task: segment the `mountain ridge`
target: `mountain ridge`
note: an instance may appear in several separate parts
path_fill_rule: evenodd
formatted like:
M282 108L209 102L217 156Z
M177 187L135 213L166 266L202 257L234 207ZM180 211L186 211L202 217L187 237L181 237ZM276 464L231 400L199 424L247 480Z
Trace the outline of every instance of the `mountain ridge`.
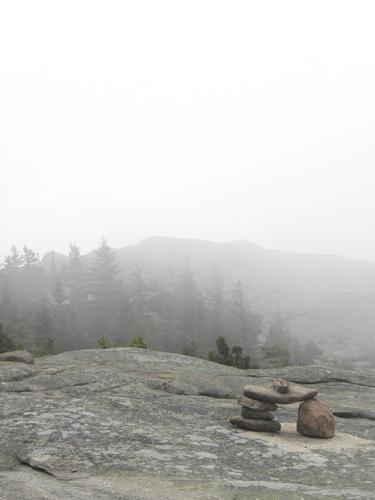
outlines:
M347 352L358 349L363 352L374 349L375 313L372 303L375 296L375 263L350 259L340 256L281 251L264 248L254 243L242 240L223 243L218 243L205 240L185 239L169 237L152 237L142 240L136 244L113 250L117 262L122 271L124 278L137 266L145 276L151 279L166 276L168 272L180 273L183 268L189 267L195 275L203 290L209 287L213 269L217 268L221 274L225 285L229 290L234 279L240 279L247 293L251 307L262 314L266 322L276 312L280 310L286 313L290 320L291 332L302 340L313 339L329 344L328 349L339 351L343 349L343 341ZM94 249L83 257L88 263L95 256ZM59 254L59 260L66 261L67 257ZM47 260L45 255L43 262Z
M231 247L238 246L250 248L269 253L293 256L305 258L317 258L335 260L350 263L355 263L373 267L375 268L375 262L367 259L354 258L346 257L340 254L322 253L307 252L288 250L283 250L275 248L269 248L249 240L231 240L224 242L219 242L195 238L187 238L168 236L152 236L139 240L138 242L119 247L112 247L112 250L116 253L125 251L154 244L177 243L175 242L184 243L203 244L218 248L219 247ZM42 263L49 255L54 254L59 258L67 258L67 254L51 250L44 253L41 259ZM87 257L94 253L94 249L83 254L83 257Z

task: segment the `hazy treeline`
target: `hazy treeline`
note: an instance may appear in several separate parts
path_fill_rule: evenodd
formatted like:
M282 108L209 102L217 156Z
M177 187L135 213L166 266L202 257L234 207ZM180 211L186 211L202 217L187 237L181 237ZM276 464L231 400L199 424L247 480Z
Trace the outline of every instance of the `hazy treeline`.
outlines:
M201 286L188 264L177 270L171 270L162 278L156 278L146 274L136 263L127 274L120 270L111 249L106 240L102 239L92 258L83 257L78 246L71 243L67 261L62 265L51 252L48 265L42 264L37 253L25 246L20 253L14 246L0 268L0 321L4 334L15 343L40 353L97 346L98 339L102 339L101 345L126 344L139 335L152 348L206 357L219 362L245 367L257 364L280 365L309 362L319 353L315 345L302 346L290 335L287 320L279 311L265 327L262 316L252 309L240 279L236 279L230 288L225 287L220 270L214 266L211 271L211 278L208 286Z

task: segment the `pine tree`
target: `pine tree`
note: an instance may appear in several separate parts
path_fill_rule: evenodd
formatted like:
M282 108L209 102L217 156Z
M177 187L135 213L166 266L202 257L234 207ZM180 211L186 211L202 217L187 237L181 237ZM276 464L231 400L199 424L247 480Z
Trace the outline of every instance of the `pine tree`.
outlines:
M123 313L124 301L122 281L120 275L120 271L116 263L113 252L105 238L102 238L98 247L95 252L95 258L91 270L91 291L92 317L93 321L92 328L97 336L97 338L105 333L112 341L121 338L124 327L123 322Z
M38 256L32 250L25 246L20 254L14 245L11 249L10 254L6 257L1 270L1 289L2 303L1 307L2 317L7 331L11 332L14 337L32 340L36 331L36 318L38 309L42 299L42 290L44 285L42 271Z
M20 254L14 245L10 250L10 254L6 256L0 272L2 304L2 316L9 330L10 329L16 329L19 318L18 312L19 296L22 288L21 275L24 263L22 254Z
M15 350L19 348L18 344L9 336L4 332L3 325L4 324L0 323L0 353L8 352L11 351Z
M265 341L261 348L264 360L267 365L273 367L281 367L288 366L291 361L291 349L293 340L290 334L289 327L289 322L286 314L279 311L277 311L270 320L268 329Z
M214 265L211 270L210 285L206 291L207 303L208 325L208 340L211 342L214 338L219 337L224 335L227 328L226 319L227 306L224 289L223 277L217 265Z
M52 327L51 308L48 301L44 296L42 303L40 304L36 313L35 330L33 338L37 343L40 342L47 343L52 341Z
M72 345L78 348L88 344L89 313L88 302L88 281L87 270L84 264L80 249L76 244L70 243L69 250L68 263L66 269L66 279L67 289L68 309L69 327Z
M16 271L22 269L22 267L24 263L24 259L22 255L23 254L20 254L15 246L12 246L10 250L10 254L6 257L4 263L4 268L8 271L6 272Z
M23 248L23 253L22 257L23 263L22 274L24 301L36 307L41 303L41 298L43 294L43 273L38 254L26 245Z
M52 293L53 301L53 315L55 334L54 336L60 345L69 346L69 339L67 337L68 332L67 331L66 308L67 297L64 289L63 285L59 276L57 276L56 281L55 287Z
M204 306L201 293L198 287L196 278L188 263L185 263L177 279L175 291L177 303L177 318L179 325L179 329L186 344L193 342L197 345L200 345L202 341L201 335L204 330Z
M148 313L149 288L145 280L142 272L138 264L135 264L133 269L129 277L127 306L126 313L127 322L126 320L127 337L146 336L149 328Z
M234 346L230 348L224 336L219 336L216 340L216 351L209 352L208 359L218 363L237 367L242 369L246 369L250 368L250 356L247 355L243 356L243 350L241 346Z
M251 312L249 306L247 296L243 288L242 282L237 278L234 282L232 288L233 317L235 325L234 329L237 333L240 343L245 349L249 349L251 353L255 351L258 345L258 338L261 333L261 315Z

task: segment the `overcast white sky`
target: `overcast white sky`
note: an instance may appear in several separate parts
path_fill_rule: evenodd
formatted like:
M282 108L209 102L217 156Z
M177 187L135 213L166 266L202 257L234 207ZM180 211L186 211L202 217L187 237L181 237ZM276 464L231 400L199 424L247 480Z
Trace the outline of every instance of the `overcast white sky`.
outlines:
M106 236L113 247L122 247L154 234L224 241L246 239L268 247L297 251L341 254L348 257L375 260L375 3L371 1L234 1L125 0L0 1L0 259L12 244L22 246L25 242L41 253L51 249L66 252L69 240L77 242L85 252L93 248L102 234Z

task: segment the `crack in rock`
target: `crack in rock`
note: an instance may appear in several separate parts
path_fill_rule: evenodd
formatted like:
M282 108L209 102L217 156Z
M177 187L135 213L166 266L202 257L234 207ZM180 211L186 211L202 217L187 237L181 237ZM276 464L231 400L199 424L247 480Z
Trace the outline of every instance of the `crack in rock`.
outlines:
M375 413L364 412L360 411L341 411L335 412L334 410L333 414L337 417L342 418L361 418L371 420L375 420Z
M28 457L21 457L23 456L16 453L16 457L20 464L29 467L34 470L41 473L51 476L57 479L64 479L52 471L47 467L44 467L41 465L34 464L30 458Z

